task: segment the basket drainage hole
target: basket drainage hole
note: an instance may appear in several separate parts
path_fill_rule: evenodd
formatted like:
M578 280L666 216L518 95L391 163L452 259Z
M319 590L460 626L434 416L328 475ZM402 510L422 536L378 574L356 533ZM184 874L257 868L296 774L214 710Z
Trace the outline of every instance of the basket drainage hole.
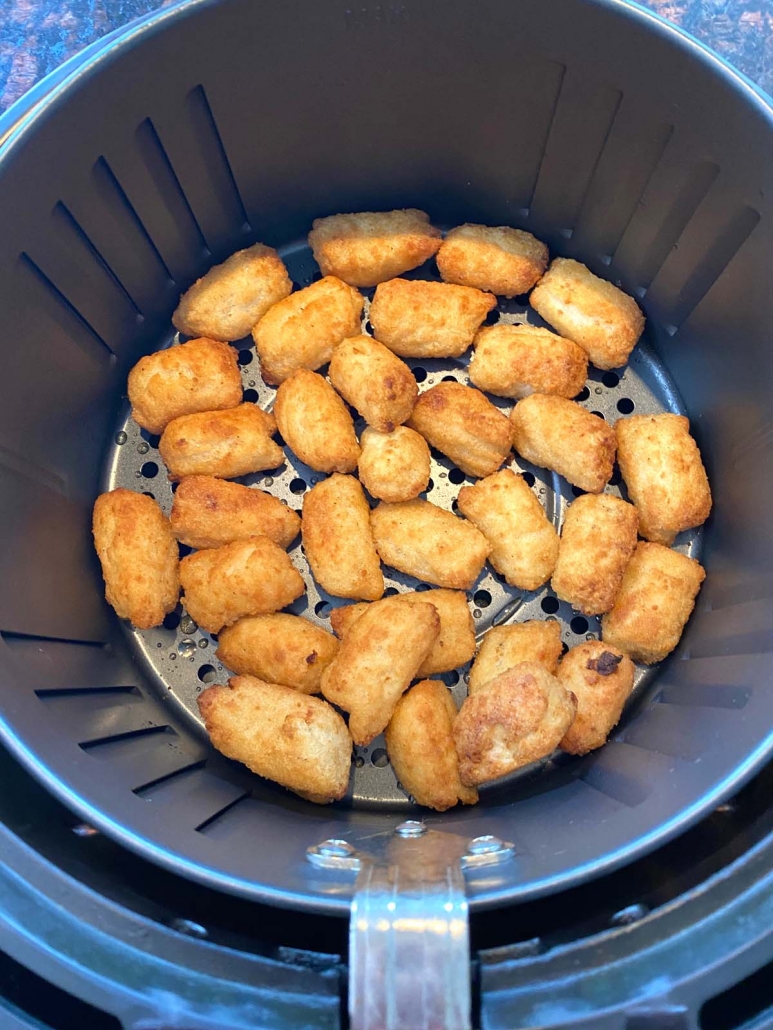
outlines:
M534 486L535 482L535 477L532 473L527 471L522 473L522 477L526 483L530 488Z
M452 670L442 674L441 677L442 681L449 687L453 687L459 682L460 676L459 672L456 670Z
M620 379L618 375L613 371L607 371L602 376L602 381L603 385L609 388L614 388L618 386Z
M448 478L451 483L455 485L459 485L463 483L465 478L464 474L459 468L453 467L448 474Z
M179 625L182 618L178 612L174 611L168 614L167 614L163 621L164 628L171 630L175 630Z
M633 401L629 398L621 398L617 403L616 407L619 412L624 415L628 415L632 413L635 406Z
M487 314L483 324L489 326L496 324L498 322L500 313L496 308Z
M434 482L431 477L428 481L426 489L425 493L426 492L431 492L434 488Z
M198 677L201 682L208 684L214 682L216 675L216 670L211 664L205 664L200 667L198 671Z
M581 402L587 400L590 395L590 392L587 386L583 387L579 394L574 398L576 402Z
M599 418L603 420L605 420L605 415L601 412L597 410L594 410L590 413L592 414Z
M381 768L386 767L389 763L388 755L385 749L381 748L375 748L371 755L371 761L374 766Z
M452 375L449 374L442 377L442 381L445 382L457 382L457 380L456 376Z
M245 366L250 364L253 360L253 353L249 350L245 349L238 352L237 361L240 366Z
M491 604L492 600L491 594L485 589L481 589L476 592L473 599L476 605L482 608L488 607Z
M289 487L290 491L295 494L301 494L306 490L307 486L306 482L300 478L295 478L290 482Z
M423 367L419 366L412 369L414 377L418 383L425 381L427 377L427 371Z
M254 389L245 389L242 396L244 402L249 402L254 403L258 401L258 392Z
M389 587L384 590L383 597L388 597L397 595L399 591L394 587Z
M542 610L547 614L555 614L559 608L559 603L556 597L550 596L546 596L541 603Z
M154 461L144 462L141 468L141 473L144 478L151 479L157 476L159 469L158 465Z
M321 600L315 604L315 614L321 618L328 618L332 607L328 601Z
M571 620L570 625L572 632L579 635L584 635L588 630L588 621L584 617L578 616Z

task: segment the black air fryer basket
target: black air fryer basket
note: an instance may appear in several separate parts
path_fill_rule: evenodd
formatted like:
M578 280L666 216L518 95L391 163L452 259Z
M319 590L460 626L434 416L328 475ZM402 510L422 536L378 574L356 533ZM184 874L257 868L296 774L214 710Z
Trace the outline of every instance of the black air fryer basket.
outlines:
M0 152L0 298L6 331L0 387L0 735L13 754L56 796L89 823L155 863L211 888L311 912L348 913L356 879L351 866L309 862L306 852L331 839L343 841L366 862L383 863L399 824L422 816L401 795L378 747L358 756L353 799L325 809L305 803L214 754L192 712L202 684L225 679L208 642L182 615L140 642L108 610L90 536L90 506L104 485L123 481L170 501L153 439L126 421L125 376L138 357L171 341L170 315L181 292L210 266L257 239L280 249L297 284L306 285L317 271L304 242L313 218L340 211L420 207L443 227L466 221L521 226L634 295L647 315L647 332L626 380L593 373L586 407L606 413L667 407L688 413L712 483L716 507L702 537L686 542L706 567L707 579L680 647L654 676L642 681L630 710L604 749L586 758L548 764L540 773L485 794L479 807L424 818L430 829L468 841L488 834L514 845L512 860L465 870L466 891L473 909L545 895L609 871L673 837L734 792L768 759L773 743L771 671L771 401L773 126L767 100L698 45L619 0L533 0L356 5L308 0L193 0L130 29L57 84L32 114L14 125ZM274 491L292 501L303 471L288 465ZM264 401L258 370L248 353L242 368L245 390ZM567 643L579 642L594 626L573 626L562 608ZM314 593L307 615L325 620L325 597ZM518 320L524 312L515 302L501 312Z

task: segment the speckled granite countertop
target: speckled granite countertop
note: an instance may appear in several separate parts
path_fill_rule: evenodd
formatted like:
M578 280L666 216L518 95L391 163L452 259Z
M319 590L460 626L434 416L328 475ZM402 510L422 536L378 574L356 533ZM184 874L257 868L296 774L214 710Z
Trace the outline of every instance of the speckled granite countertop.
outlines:
M0 111L5 109L48 72L94 40L136 17L168 4L173 0L0 0ZM769 92L773 94L773 0L644 0L645 5L682 27L717 51Z

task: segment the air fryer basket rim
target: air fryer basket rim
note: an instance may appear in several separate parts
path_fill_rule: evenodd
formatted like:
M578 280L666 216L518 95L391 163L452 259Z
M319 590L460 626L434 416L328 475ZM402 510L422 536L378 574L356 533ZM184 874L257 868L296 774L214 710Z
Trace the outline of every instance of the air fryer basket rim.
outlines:
M342 915L348 913L348 897L295 895L248 879L232 878L159 845L140 832L127 828L68 786L24 741L6 719L0 716L0 734L11 751L46 788L80 816L136 852L165 867L219 889L268 902ZM539 882L527 891L512 884L486 893L484 897L471 896L472 907L492 907L514 899L524 900L581 882L588 877L612 870L676 836L742 786L768 758L773 744L772 734L710 792L644 836L608 855L604 860L575 868L571 876L559 875ZM180 3L151 15L114 36L104 50L98 48L85 65L72 58L72 70L48 92L42 93L46 82L61 75L61 70L52 74L38 86L42 97L32 110L24 112L24 98L0 120L0 139L6 138L0 158L7 158L34 133L40 119L56 115L58 107L67 101L68 95L129 47L133 47L147 35L159 32L169 23L192 15L200 9L216 6L221 0L184 0ZM704 63L731 88L741 92L773 129L773 111L768 100L753 85L717 55L652 12L623 0L583 0L584 5L608 9L658 33L689 58Z

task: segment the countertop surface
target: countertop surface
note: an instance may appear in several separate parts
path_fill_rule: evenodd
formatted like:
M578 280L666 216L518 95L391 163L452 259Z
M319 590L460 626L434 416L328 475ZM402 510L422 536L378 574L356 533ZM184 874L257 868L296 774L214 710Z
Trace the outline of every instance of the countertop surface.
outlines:
M0 112L8 107L41 78L79 50L108 32L159 7L167 6L173 0L0 0ZM773 94L773 0L643 0L645 5L680 26L713 48L767 91Z

